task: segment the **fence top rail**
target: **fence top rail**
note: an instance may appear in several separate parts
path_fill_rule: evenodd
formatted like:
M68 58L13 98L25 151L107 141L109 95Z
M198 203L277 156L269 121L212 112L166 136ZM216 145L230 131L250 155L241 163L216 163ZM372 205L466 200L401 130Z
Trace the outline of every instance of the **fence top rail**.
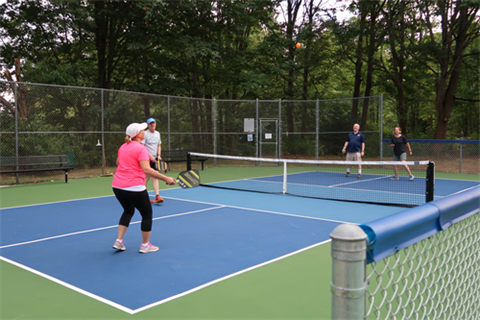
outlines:
M354 97L345 98L329 99L303 100L284 100L280 99L274 100L261 100L257 99L253 100L242 100L220 99L213 98L211 99L202 98L186 97L165 95L153 93L138 92L121 90L114 89L96 88L91 87L71 86L51 84L36 83L26 82L22 82L8 81L0 80L0 82L12 85L18 84L19 85L29 85L40 86L55 87L71 89L98 90L108 92L126 93L143 95L144 96L152 96L170 98L183 99L187 99L205 101L215 101L219 102L223 101L228 102L257 102L255 101L264 102L298 102L324 102L346 100L356 100L365 99L378 98L381 96Z
M435 143L468 143L479 144L480 142L480 140L465 140L461 139L457 140L450 140L432 139L408 139L409 142L416 142ZM390 139L382 139L383 142L389 142L392 140Z

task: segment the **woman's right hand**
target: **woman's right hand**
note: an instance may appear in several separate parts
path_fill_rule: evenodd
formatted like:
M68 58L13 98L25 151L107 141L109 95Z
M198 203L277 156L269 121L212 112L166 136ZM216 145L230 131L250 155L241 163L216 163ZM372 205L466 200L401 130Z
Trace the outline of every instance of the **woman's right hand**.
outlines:
M176 184L176 180L175 179L170 177L166 177L165 181L167 185L174 185Z

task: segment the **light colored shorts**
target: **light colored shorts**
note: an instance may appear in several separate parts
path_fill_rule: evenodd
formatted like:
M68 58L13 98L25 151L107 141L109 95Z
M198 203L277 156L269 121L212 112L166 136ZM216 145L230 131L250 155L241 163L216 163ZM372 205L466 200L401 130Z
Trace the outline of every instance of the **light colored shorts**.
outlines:
M406 161L407 159L407 155L405 151L404 153L403 153L400 155L399 156L395 155L393 157L393 161Z
M346 160L347 161L362 161L361 157L361 153L360 152L354 153L348 153L347 151Z

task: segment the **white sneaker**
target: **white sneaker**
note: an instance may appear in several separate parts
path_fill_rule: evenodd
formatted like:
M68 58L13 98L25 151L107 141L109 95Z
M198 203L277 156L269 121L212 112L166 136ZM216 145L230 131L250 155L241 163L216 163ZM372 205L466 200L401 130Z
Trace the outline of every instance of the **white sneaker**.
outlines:
M399 180L399 177L393 177L389 180Z
M145 248L142 244L139 251L140 253L144 253L155 252L159 250L159 247L157 247L153 245L149 242Z
M114 246L113 244L113 248L119 250L124 251L126 248L124 244L124 241L120 242L119 241L115 241Z
M410 180L409 178L410 181L414 180L415 177L412 175L410 175Z

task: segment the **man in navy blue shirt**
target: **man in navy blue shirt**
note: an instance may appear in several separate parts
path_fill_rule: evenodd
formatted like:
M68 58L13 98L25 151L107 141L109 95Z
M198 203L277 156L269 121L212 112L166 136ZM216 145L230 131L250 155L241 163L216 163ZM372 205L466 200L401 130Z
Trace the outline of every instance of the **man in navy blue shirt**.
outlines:
M361 157L364 155L365 147L365 138L363 134L359 130L361 126L357 123L353 125L353 132L349 133L347 137L346 141L342 150L342 153L346 153L346 161L362 161ZM358 164L358 173L357 178L362 178L362 166ZM346 177L350 177L350 165L346 165Z

